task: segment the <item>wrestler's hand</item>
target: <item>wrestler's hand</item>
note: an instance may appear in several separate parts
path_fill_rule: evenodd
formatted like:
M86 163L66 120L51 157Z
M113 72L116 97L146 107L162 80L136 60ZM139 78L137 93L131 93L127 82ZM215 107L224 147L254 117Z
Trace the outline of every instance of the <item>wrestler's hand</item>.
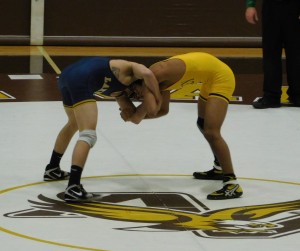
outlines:
M123 109L120 114L121 118L126 122L131 120L130 119L134 113L134 110L132 109L126 108L128 109Z

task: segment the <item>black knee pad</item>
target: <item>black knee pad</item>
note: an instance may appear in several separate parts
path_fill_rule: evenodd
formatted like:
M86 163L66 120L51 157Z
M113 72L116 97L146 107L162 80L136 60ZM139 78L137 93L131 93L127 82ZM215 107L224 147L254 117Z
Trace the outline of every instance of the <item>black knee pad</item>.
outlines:
M204 119L200 117L198 117L197 121L197 125L200 131L203 133L204 129Z

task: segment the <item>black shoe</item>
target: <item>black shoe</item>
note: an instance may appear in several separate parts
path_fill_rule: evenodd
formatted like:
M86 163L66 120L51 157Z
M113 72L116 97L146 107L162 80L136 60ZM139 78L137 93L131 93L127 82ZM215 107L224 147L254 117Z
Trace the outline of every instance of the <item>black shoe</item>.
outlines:
M63 180L69 179L70 173L65 171L62 171L60 168L60 167L51 168L48 164L44 173L44 181L48 181Z
M219 170L214 167L214 168L208 171L202 172L194 172L193 175L195 179L210 180L223 180L223 174L222 170Z
M225 184L222 189L216 191L208 195L207 194L207 199L212 200L221 200L238 198L242 196L243 192L243 191L240 185L238 184Z
M289 101L290 99L291 106L296 107L300 107L300 99L294 99L290 98Z
M254 108L259 109L273 108L277 108L281 107L281 103L279 102L271 102L269 101L265 98L259 98L258 100L253 102L252 104Z
M86 192L86 191L81 184L77 185L77 183L66 188L64 195L64 200L67 202L86 202L90 201L94 198L97 197L90 193Z

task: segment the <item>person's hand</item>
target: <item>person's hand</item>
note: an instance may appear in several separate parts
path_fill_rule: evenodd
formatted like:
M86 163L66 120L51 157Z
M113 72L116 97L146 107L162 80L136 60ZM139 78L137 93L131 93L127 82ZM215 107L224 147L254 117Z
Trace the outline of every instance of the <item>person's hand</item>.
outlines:
M134 113L135 112L131 109L123 109L120 114L121 118L126 122L131 120L130 119Z
M143 99L143 88L148 88L143 86L145 85L139 84L135 84L132 86L132 90L134 94L135 95L131 95L133 96L135 100L140 101Z
M252 24L256 24L258 21L259 20L258 17L257 11L255 7L249 7L246 9L245 16L246 20L250 23Z

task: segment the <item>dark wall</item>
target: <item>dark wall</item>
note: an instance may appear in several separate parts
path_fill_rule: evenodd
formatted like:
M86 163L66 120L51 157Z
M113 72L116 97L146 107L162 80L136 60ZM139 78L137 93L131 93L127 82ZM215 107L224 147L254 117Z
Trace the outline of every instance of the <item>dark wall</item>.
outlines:
M31 4L31 0L0 0L0 44L28 44L30 40L30 22Z
M161 0L47 0L45 4L44 45L101 45L124 46L208 46L258 46L260 42L260 25L253 26L247 23L244 16L245 8L245 0ZM0 35L30 35L30 15L30 0L1 0L0 9L9 9L0 18ZM1 21L10 17L16 17L9 19L12 23L7 27Z

